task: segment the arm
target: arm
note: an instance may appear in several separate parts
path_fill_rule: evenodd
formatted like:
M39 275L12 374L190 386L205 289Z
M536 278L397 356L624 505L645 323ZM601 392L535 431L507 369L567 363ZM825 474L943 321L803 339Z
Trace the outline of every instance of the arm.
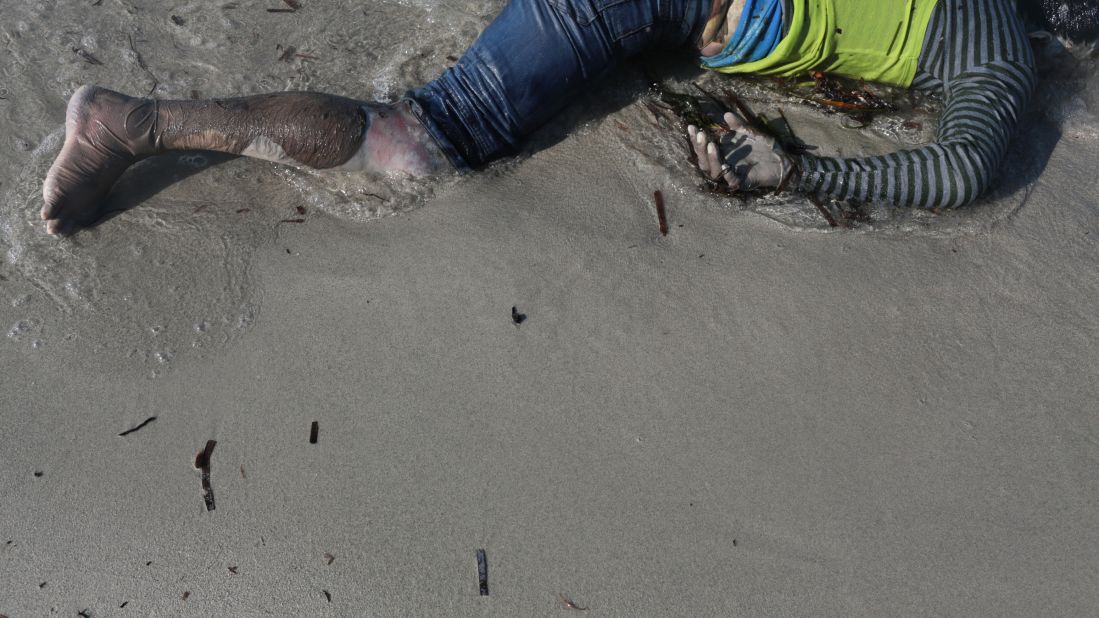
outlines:
M808 156L800 157L802 173L797 186L800 191L844 199L883 202L901 206L928 208L958 207L971 203L988 188L1003 158L1013 131L1034 87L1035 78L1032 68L1018 63L1000 61L974 67L950 80L944 90L945 106L936 143L913 150L901 151L882 156L857 159L824 158Z

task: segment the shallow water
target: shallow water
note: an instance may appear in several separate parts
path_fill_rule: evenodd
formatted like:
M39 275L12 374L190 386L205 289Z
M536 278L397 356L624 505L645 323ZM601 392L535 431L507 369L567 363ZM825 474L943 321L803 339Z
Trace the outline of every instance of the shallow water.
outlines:
M6 342L32 351L82 346L123 358L155 377L179 355L225 345L249 327L260 310L262 291L250 268L256 252L276 241L281 220L298 216L297 207L355 223L419 208L457 178L431 182L299 170L265 162L186 153L150 159L126 174L110 204L117 215L67 241L45 236L38 218L42 177L60 146L65 101L81 84L96 83L131 94L167 99L242 95L286 89L325 91L369 100L390 101L438 74L467 47L504 4L504 0L438 2L422 0L311 3L296 13L270 13L276 1L185 2L169 6L152 1L108 0L98 4L45 1L7 5L0 33L10 57L0 68L0 262ZM801 138L828 153L851 156L919 145L933 139L934 109L881 115L863 129L849 129L841 116L817 110L764 83L716 76L640 58L602 86L624 91L595 117L570 109L546 131L572 135L623 155L619 169L645 196L657 187L680 203L767 218L793 231L827 232L830 227L810 201L798 196L767 196L743 199L706 193L687 161L678 127L647 112L646 76L654 72L667 88L689 93L692 80L714 85L717 80L737 91L757 111L773 116L781 107ZM1062 133L1095 143L1099 138L1099 92L1094 61L1054 49L1043 54L1044 81L992 193L973 208L937 216L925 212L876 206L840 233L957 235L983 231L1017 212ZM552 140L535 139L531 148L552 150ZM504 175L523 158L486 172Z
M78 347L127 359L154 378L181 352L224 345L250 326L258 311L259 286L250 269L255 250L275 236L270 225L241 225L249 199L225 200L225 194L212 194L185 180L69 240L45 236L39 218L41 179L60 147L61 130L44 139L0 203L0 243L5 255L0 271L5 277L1 301L10 305L11 322L5 333L8 343L33 350ZM177 156L170 167L222 176L221 182L247 181L251 173L230 161L211 171L208 157L188 153ZM155 164L144 164L122 179L121 194L138 194L156 173ZM110 198L108 206L127 208L129 199Z
M178 356L228 344L255 320L263 293L251 269L256 251L275 242L282 220L323 213L351 221L364 221L416 208L429 199L439 184L350 174L318 174L259 161L235 160L203 153L181 153L145 161L124 175L107 206L122 212L66 241L45 236L39 216L42 178L61 146L65 102L81 84L95 83L130 94L169 99L243 95L276 90L321 90L368 100L391 101L439 72L472 41L503 2L434 2L410 0L364 4L350 1L310 5L295 13L267 12L282 3L253 1L185 2L169 6L150 1L108 0L99 4L45 1L5 6L0 36L10 54L0 66L0 183L0 249L5 343L38 353L78 346L121 359L156 377Z

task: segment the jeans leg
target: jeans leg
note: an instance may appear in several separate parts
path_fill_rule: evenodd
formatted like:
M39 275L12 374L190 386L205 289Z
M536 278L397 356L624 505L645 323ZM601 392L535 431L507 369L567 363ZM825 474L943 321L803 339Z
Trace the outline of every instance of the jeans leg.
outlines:
M611 68L618 61L645 49L682 46L690 41L707 14L711 0L512 0L460 59L439 78L408 94L414 111L457 169L467 170L515 152L523 139L578 95L585 86Z

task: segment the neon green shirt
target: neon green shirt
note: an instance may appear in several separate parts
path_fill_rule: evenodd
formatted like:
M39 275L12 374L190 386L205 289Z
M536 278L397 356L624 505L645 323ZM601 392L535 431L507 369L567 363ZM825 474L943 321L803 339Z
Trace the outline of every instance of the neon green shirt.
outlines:
M813 70L853 78L906 87L910 85L915 75L928 24L938 0L792 0L793 18L788 32L772 53L757 62L734 64L714 69L721 72L789 76L799 76Z

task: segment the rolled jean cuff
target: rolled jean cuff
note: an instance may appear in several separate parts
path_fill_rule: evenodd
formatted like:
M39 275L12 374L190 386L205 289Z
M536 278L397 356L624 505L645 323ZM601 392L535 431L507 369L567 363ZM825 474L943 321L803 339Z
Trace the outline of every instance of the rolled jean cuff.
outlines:
M474 169L467 161L465 156L457 149L433 117L425 112L419 100L415 98L416 91L409 90L402 100L408 103L411 111L431 137L436 145L455 169L462 173L470 172Z

